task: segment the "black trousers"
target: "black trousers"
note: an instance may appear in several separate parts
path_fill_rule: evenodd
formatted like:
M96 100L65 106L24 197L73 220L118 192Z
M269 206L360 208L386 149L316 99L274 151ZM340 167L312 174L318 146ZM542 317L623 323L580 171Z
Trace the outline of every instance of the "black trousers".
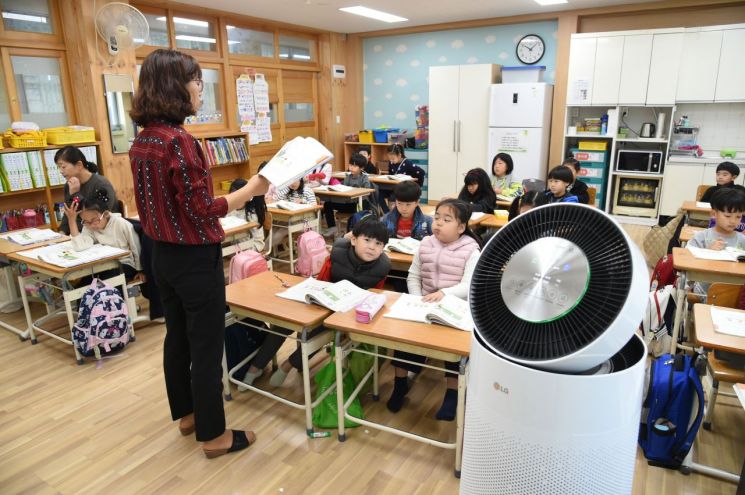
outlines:
M260 369L265 368L269 362L276 354L286 339L287 338L278 335L267 333L263 343L258 352L250 363ZM290 365L302 373L302 356L301 343L297 341L296 349L288 358ZM308 332L307 338L310 339L326 329L322 326ZM294 331L274 326L273 330L289 335L293 334ZM318 351L309 354L309 359L315 355Z
M167 332L164 343L164 358L163 362L166 386L172 419L176 420L194 412L196 427L196 439L203 442L216 438L225 431L225 420L222 395L222 360L224 341L225 289L221 248L219 244L207 245L181 245L159 242L154 242L152 262L154 273L164 307Z
M427 357L416 354L400 351L394 351L392 363L394 367L401 368L416 373L420 373L423 367L421 366L395 360L396 358L405 359L409 361L418 362L423 364L426 360ZM456 377L459 370L460 362L450 362L444 361L444 367L449 371L444 373L446 377Z
M323 205L323 210L327 225L330 228L335 226L334 210L342 212L353 213L357 211L358 203L337 203L329 201L325 201Z

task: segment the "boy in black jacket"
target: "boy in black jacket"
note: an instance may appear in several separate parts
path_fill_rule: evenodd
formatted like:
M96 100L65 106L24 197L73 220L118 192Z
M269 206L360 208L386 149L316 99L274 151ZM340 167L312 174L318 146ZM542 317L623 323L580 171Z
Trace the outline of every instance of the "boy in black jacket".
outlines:
M576 196L579 203L585 204L589 204L589 198L588 187L586 183L576 178L582 168L579 161L572 157L568 157L563 161L561 165L566 166L571 170L574 178L573 183L567 188L567 193Z
M731 162L726 161L719 164L716 170L716 186L709 187L699 201L710 203L714 193L724 188L734 188L745 192L745 187L735 184L735 180L739 176L740 170L738 166Z

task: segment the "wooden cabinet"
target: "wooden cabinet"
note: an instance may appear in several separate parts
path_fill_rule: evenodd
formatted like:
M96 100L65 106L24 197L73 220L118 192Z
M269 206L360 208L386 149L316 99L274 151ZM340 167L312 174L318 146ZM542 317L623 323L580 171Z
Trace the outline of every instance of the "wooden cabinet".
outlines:
M653 35L631 35L623 37L623 54L621 62L620 77L617 100L619 105L642 105L646 103L651 59L652 55Z
M676 102L714 101L719 61L722 44L723 30L701 30L687 30L683 36L682 57L678 73L678 82L676 96Z
M346 170L346 167L352 155L358 152L361 148L366 147L370 148L372 162L379 168L381 172L387 172L388 168L387 148L393 143L372 143L344 142L344 152L343 163L336 159L336 169L342 170Z
M679 65L680 67L684 33L653 34L653 38L646 97L646 104L651 105L673 105L676 99Z
M682 204L683 200L694 199L699 185L705 183L703 178L705 169L705 163L694 163L674 162L668 161L665 166L659 212L660 215L674 216Z
M745 28L725 30L723 33L716 84L715 97L715 101L745 101Z
M570 44L570 56L568 72L568 88L567 105L588 105L592 103L593 81L595 67L597 39L588 37L572 37Z
M464 66L447 66L431 67L429 74L429 166L428 183L430 200L438 201L444 196L457 195L462 183L462 173L470 168L488 165L488 134L489 86L501 80L499 66L488 64L476 64Z
M590 100L593 105L615 105L618 103L622 61L624 49L624 36L604 36L596 38L596 48L592 89Z

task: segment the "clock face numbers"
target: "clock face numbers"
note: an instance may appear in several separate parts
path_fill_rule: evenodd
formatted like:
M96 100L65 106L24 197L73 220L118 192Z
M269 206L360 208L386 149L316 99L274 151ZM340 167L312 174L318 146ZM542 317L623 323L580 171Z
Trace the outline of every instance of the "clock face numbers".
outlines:
M544 55L545 47L543 40L539 37L535 35L529 35L522 38L518 43L516 49L516 55L520 61L526 64L536 64L542 57Z

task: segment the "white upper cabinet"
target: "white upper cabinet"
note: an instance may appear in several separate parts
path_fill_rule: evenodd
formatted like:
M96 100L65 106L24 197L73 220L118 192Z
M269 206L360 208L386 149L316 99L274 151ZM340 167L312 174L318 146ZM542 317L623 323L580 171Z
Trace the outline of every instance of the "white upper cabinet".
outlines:
M618 91L618 105L644 105L647 98L647 91L653 42L653 35L647 34L645 35L634 35L624 36L623 47L623 53L621 63L620 85Z
M568 90L567 105L588 105L592 103L593 81L595 64L596 38L572 38L570 44L570 57L568 75Z
M646 99L647 105L670 105L675 104L679 69L681 60L684 32L664 34L654 34L653 39Z
M621 73L621 65L624 47L624 36L603 36L596 38L596 48L594 69L593 86L591 98L591 104L615 105L618 103L619 89Z
M723 34L722 30L690 30L686 29L683 39L682 57L678 73L678 80L676 100L682 102L693 102L697 101L710 102L714 101L716 84Z
M731 29L723 31L718 73L716 83L715 100L720 101L745 101L745 28L741 29Z

